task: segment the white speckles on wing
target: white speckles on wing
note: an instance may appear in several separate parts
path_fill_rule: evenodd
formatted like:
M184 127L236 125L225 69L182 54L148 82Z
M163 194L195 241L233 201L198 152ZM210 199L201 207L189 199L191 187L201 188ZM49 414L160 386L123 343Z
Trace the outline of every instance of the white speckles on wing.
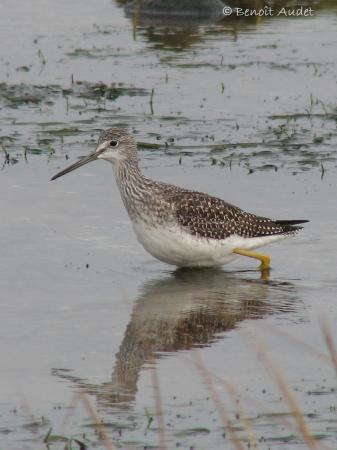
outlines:
M246 212L220 199L201 193L190 191L185 191L172 196L170 199L174 207L179 224L188 230L194 235L214 239L224 239L236 234L244 238L248 238L277 235L282 234L294 234L301 228L282 224L278 222L264 217L260 217Z

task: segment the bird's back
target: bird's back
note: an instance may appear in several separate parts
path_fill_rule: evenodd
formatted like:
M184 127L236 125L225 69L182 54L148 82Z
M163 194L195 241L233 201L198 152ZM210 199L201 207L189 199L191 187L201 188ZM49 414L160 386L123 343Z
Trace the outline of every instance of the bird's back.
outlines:
M194 236L216 239L225 239L233 235L237 235L246 238L260 237L264 236L296 234L302 227L297 225L308 221L304 220L274 220L249 213L219 198L211 196L207 194L195 191L179 188L175 186L162 184L162 190L165 200L170 206L179 225Z

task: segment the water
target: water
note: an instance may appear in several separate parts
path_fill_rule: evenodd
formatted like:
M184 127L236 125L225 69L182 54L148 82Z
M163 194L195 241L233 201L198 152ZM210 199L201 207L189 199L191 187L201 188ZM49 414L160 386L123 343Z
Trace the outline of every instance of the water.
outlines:
M119 447L159 446L158 425L155 403L157 377L164 416L166 448L234 448L209 389L213 388L246 446L247 431L238 414L238 405L221 383L210 386L199 363L213 374L234 384L244 414L250 419L258 448L307 448L302 437L283 420L289 410L280 391L261 360L258 341L265 342L297 398L312 433L332 448L336 438L335 375L331 365L277 331L287 333L327 354L319 320L324 317L335 337L336 297L335 171L336 165L336 6L323 3L312 18L239 20L174 27L172 23L150 23L140 19L135 28L119 2L45 2L37 0L31 4L3 1L0 22L0 80L1 166L0 185L2 201L0 279L1 304L0 449L44 448L43 438L52 426L52 434L89 439L89 447L103 448L78 392L85 393L105 424L109 438ZM243 258L219 271L177 271L151 258L136 241L107 163L97 162L50 184L49 179L60 169L93 150L100 129L112 126L127 126L141 144L141 167L148 176L215 194L247 210L270 217L311 219L303 235L267 248L273 267L269 281L261 279L254 262ZM65 441L55 440L50 448L64 448Z

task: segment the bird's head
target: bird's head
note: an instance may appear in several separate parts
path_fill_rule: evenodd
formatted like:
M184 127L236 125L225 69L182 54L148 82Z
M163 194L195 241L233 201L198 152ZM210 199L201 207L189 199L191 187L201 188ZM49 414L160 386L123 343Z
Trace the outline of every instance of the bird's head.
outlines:
M96 149L93 153L75 163L53 176L51 180L53 180L70 172L92 161L99 159L103 159L117 165L123 162L129 162L137 164L137 146L132 136L124 129L112 128L101 132Z

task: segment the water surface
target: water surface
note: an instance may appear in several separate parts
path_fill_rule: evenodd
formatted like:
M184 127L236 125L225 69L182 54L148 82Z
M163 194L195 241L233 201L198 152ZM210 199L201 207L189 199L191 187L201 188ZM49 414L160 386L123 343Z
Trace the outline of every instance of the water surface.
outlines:
M88 395L115 446L153 447L159 443L154 381L158 377L163 408L167 448L234 448L219 416L202 373L195 366L199 356L209 372L234 384L242 399L240 405L251 422L258 448L306 448L302 437L281 420L289 411L252 343L260 336L280 366L294 391L313 434L332 447L336 439L335 376L331 366L273 330L286 332L322 351L326 351L318 319L324 316L335 336L336 306L336 96L336 5L323 3L313 18L249 20L180 24L134 21L125 14L122 2L36 2L32 5L3 1L0 22L0 71L1 175L2 220L0 225L1 317L0 340L2 367L0 378L0 443L5 449L44 448L43 438L51 426L54 434L87 438L91 446L103 448L82 403L74 400L79 392ZM261 279L254 262L243 258L219 271L178 271L151 258L136 241L107 163L97 162L50 184L50 177L71 162L93 150L100 129L112 126L128 127L140 144L141 167L148 176L215 194L249 211L273 217L311 219L303 235L267 248L273 267L269 280ZM247 434L234 402L222 384L213 387L246 446ZM55 441L50 448L64 448L65 442Z

